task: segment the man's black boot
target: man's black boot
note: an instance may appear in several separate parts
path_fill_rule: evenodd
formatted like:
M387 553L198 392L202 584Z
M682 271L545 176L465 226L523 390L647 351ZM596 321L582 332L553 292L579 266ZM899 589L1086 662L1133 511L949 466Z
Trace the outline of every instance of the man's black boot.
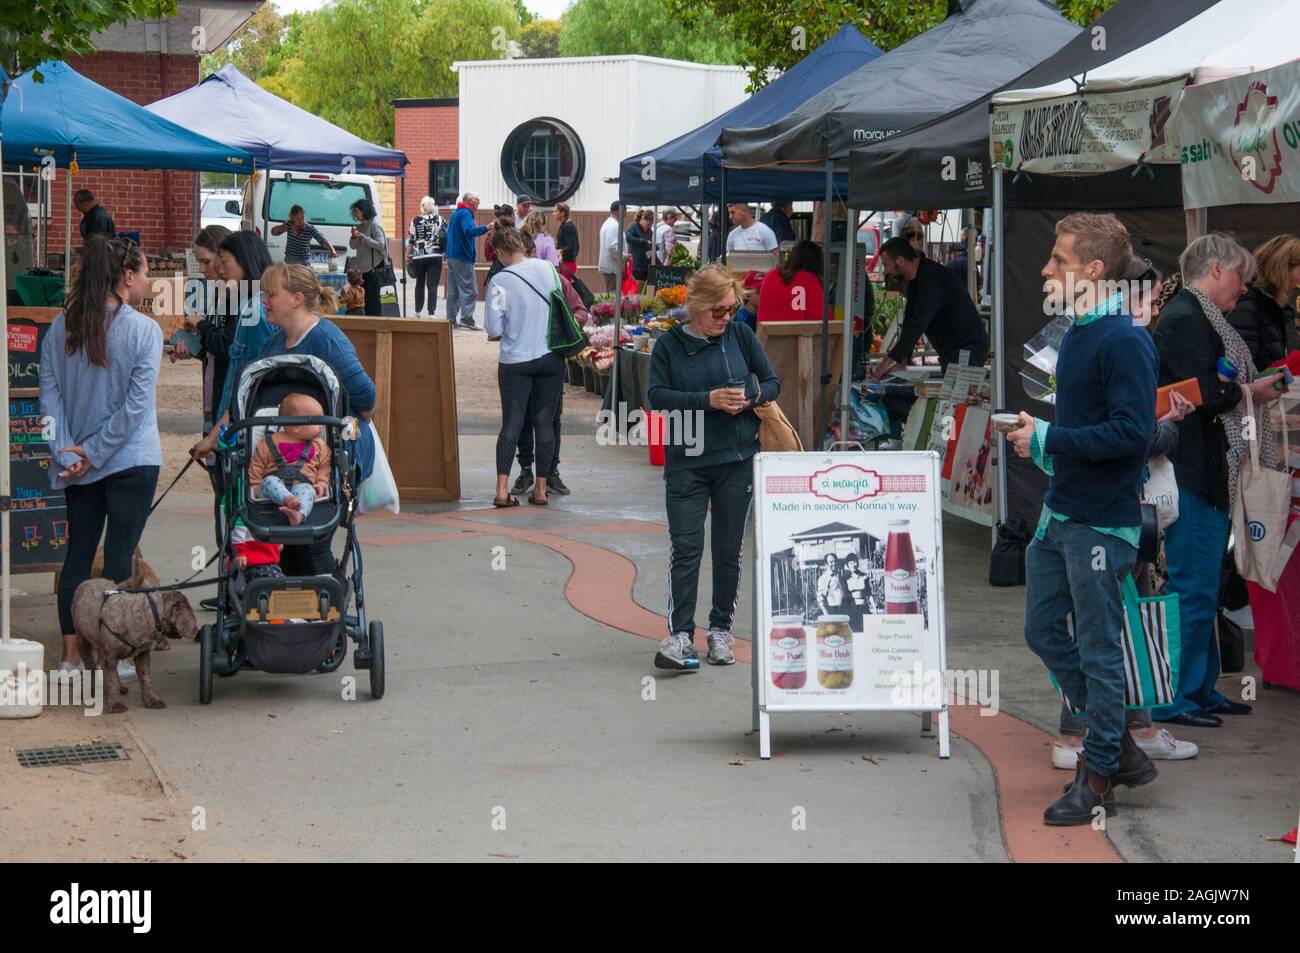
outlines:
M1076 777L1063 796L1044 811L1044 822L1051 826L1078 826L1090 824L1096 815L1096 807L1102 807L1107 817L1116 815L1112 782L1107 778L1104 792L1100 794L1093 790L1089 780L1090 770L1085 760L1080 758L1076 771Z
M1117 786L1138 787L1149 783L1155 779L1158 773L1154 764L1144 751L1134 741L1127 729L1121 734L1121 752L1116 773L1111 778L1112 785Z
M526 495L531 493L535 480L533 472L530 468L524 467L510 491L511 495L516 496Z

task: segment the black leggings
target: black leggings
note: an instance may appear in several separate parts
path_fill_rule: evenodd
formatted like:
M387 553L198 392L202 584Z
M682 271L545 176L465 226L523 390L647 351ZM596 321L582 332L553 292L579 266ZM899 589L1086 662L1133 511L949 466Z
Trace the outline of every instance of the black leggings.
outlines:
M442 268L442 257L427 257L413 259L408 273L415 277L415 311L420 313L424 308L427 284L430 317L435 317L436 311L438 289Z
M138 466L118 472L86 485L70 485L65 489L68 523L68 543L58 591L58 612L62 634L71 635L76 632L72 616L72 604L77 587L89 578L95 554L103 534L105 554L103 576L116 583L128 580L132 572L133 553L142 535L158 481L160 466Z
M558 354L551 353L529 362L498 365L498 382L501 396L503 421L496 448L497 474L509 476L531 398L537 473L544 476L551 473L556 442L553 422L556 406L563 383L564 361Z

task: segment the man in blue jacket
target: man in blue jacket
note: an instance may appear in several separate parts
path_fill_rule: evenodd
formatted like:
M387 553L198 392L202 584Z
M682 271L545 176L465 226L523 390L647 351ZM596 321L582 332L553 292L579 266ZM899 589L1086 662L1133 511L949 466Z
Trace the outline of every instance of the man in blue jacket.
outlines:
M1054 424L1021 413L1022 427L1007 436L1019 456L1030 458L1051 477L1035 538L1026 553L1026 640L1056 679L1072 708L1086 712L1088 725L1074 783L1044 812L1047 825L1089 825L1098 812L1113 813L1115 785L1144 785L1156 777L1155 767L1124 728L1123 581L1135 565L1141 525L1140 500L1147 449L1153 432L1158 359L1149 332L1135 325L1116 286L1133 256L1127 229L1112 215L1074 213L1058 222L1052 256L1042 272L1054 314L1064 307L1075 318L1059 350ZM1073 613L1073 636L1066 620Z
M475 330L474 312L477 296L474 274L476 255L474 238L487 232L487 225L479 226L475 224L475 214L481 201L478 194L466 191L450 219L446 241L445 255L448 272L447 307L448 321Z

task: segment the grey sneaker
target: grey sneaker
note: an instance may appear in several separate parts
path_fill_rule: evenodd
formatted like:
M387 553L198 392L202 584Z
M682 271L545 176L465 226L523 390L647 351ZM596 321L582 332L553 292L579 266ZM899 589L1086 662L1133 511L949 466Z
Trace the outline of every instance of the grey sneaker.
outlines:
M659 650L654 659L655 668L691 671L699 670L699 657L689 635L679 633L671 636L660 643Z
M138 676L133 662L126 659L118 660L116 664L119 680L123 683L135 680Z
M708 646L707 662L713 665L729 665L734 664L736 660L732 650L735 640L734 636L728 631L712 629L707 636Z
M531 468L523 468L519 476L516 480L510 491L510 495L515 496L521 496L529 494L532 490L535 482L535 479Z

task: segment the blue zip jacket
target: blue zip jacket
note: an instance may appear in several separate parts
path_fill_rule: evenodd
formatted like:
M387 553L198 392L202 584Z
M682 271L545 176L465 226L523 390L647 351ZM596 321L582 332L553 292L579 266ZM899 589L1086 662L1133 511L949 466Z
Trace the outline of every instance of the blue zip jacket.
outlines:
M447 258L467 261L471 263L476 261L475 237L485 234L488 229L486 225L475 226L473 210L460 203L452 215L448 228L445 254Z
M665 430L665 473L749 459L759 451L759 418L752 408L735 415L709 407L709 392L734 379L750 380L750 375L756 375L760 386L756 402L765 403L776 399L781 389L779 380L754 332L746 325L733 319L721 336L703 339L687 333L680 324L659 338L651 354L649 397L651 408L657 411L703 411L703 430L694 434L702 452L689 456L680 428L669 425Z

